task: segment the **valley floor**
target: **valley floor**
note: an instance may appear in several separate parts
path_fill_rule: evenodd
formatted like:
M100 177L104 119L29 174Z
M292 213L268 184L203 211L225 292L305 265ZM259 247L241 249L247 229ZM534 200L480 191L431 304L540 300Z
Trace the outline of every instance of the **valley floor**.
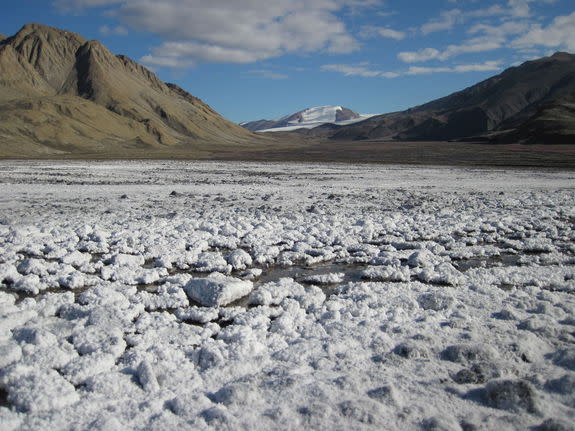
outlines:
M258 151L222 152L211 154L210 158L236 160L258 160L320 162L325 161L338 162L424 165L453 166L500 166L575 168L575 145L535 144L531 145L517 144L491 144L485 143L433 141L415 142L407 142L372 140L359 140L357 141L309 141L304 145L300 142L292 147L285 145ZM289 141L292 136L287 136L284 140Z
M575 417L575 175L571 171L298 163L214 162L84 162L0 161L0 423L2 430L71 429L110 430L238 429L541 430L572 430Z

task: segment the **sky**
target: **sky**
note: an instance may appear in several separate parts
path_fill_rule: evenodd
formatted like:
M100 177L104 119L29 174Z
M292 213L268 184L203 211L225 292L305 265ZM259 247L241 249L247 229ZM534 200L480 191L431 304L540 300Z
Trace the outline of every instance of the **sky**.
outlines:
M4 2L0 16L0 34L13 35L26 23L36 22L79 33L88 39L98 39L115 54L124 54L150 68L164 81L176 83L211 106L227 118L236 122L276 118L310 107L326 105L341 105L363 114L385 113L406 109L465 88L523 62L559 51L575 52L575 1L568 0L293 0L9 0Z

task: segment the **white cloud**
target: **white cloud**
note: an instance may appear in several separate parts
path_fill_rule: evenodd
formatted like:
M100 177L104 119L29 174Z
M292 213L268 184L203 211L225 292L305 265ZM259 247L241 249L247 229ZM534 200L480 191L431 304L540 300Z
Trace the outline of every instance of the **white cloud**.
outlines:
M456 44L452 44L442 49L428 47L413 51L405 51L398 54L399 59L407 63L415 63L433 60L444 61L463 54L485 52L507 47L518 49L530 48L536 46L559 47L571 50L575 50L575 13L564 17L557 17L548 27L544 28L539 24L534 22L531 6L535 3L552 3L557 0L507 0L505 4L496 4L486 8L473 10L454 9L442 12L440 17L429 21L418 30L425 35L437 31L448 30L458 25L468 23L467 33L476 36ZM497 17L492 22L486 21L487 17ZM516 38L512 43L510 38Z
M539 24L533 24L526 33L513 41L512 46L519 49L530 48L537 46L541 46L551 48L565 49L569 51L575 51L575 11L569 15L556 17L547 27L543 27Z
M52 2L56 6L66 11L73 10L78 10L93 7L99 7L106 6L123 3L124 0L56 0Z
M452 9L452 10L441 12L440 17L430 20L426 24L422 25L420 30L422 34L426 35L434 32L448 30L452 29L456 24L457 22L463 20L464 14L461 10L457 9Z
M192 62L180 59L176 57L161 57L149 55L146 55L139 59L141 62L149 68L154 68L154 66L164 67L179 68L185 68L193 66Z
M104 25L99 28L100 35L101 34L104 36L116 35L120 35L120 36L129 34L126 28L122 26L112 26Z
M416 75L429 74L443 72L452 72L451 68L447 67L429 67L411 66L406 73L408 75Z
M437 73L459 73L474 72L493 71L497 71L501 69L501 61L488 61L487 62L481 63L465 64L448 67L426 67L412 66L407 70L406 75L421 75Z
M502 47L505 39L497 37L480 37L469 39L458 45L450 45L442 51L434 48L426 48L416 51L399 52L398 58L404 62L409 63L423 62L431 60L436 60L445 61L451 58L462 54L484 52L491 51Z
M402 71L388 72L373 69L361 64L357 65L343 64L334 64L322 65L321 70L328 71L337 72L347 76L356 76L368 78L396 78L402 76L424 75L436 73L461 73L474 72L497 71L501 69L502 61L488 61L481 63L477 63L463 64L451 66L433 67L410 66L407 70Z
M364 26L360 32L360 36L366 38L371 38L379 36L386 38L390 38L396 40L402 40L406 37L406 33L402 31L395 30L388 27Z
M493 71L497 71L501 69L501 61L487 61L483 63L479 63L458 65L453 68L453 71L458 73L471 72Z
M270 79L278 80L287 79L289 76L285 74L278 73L267 69L259 69L255 70L250 70L249 73L259 75L265 78Z
M505 15L506 12L504 7L500 5L493 5L484 9L480 9L469 11L464 15L470 18L479 18L490 17L494 16Z
M430 60L439 58L441 52L434 48L426 48L416 51L400 52L397 57L404 62L409 63L422 62Z
M395 30L388 28L380 28L379 30L378 28L378 32L382 37L391 38L397 40L403 40L406 36L405 32Z
M488 36L497 37L506 37L510 35L520 34L525 32L529 26L526 21L507 21L500 25L490 25L482 23L475 25L468 29L468 34L483 34Z
M169 59L179 59L184 65L185 62L196 63L198 59L205 62L226 63L249 63L268 58L274 55L273 51L265 50L260 51L238 48L232 48L214 44L209 44L193 42L166 42L160 46L152 49L152 54L145 57L160 59L164 58Z
M332 71L341 73L347 76L351 76L370 77L368 78L376 77L380 77L385 72L370 69L362 65L331 64L321 66L321 69L327 71Z
M58 0L55 4L64 9L77 9L101 6L110 6L115 18L132 28L153 33L165 41L145 58L149 61L169 64L177 57L177 64L215 61L220 62L245 63L280 56L287 53L308 53L323 52L340 54L356 51L361 46L347 28L340 14L353 13L366 8L372 8L381 4L379 0L276 0ZM400 31L392 35L399 38Z
M470 20L475 19L491 17L502 17L508 19L526 19L532 15L531 10L530 3L537 1L545 3L552 3L556 0L507 0L507 5L496 4L485 8L472 10L462 10L457 8L441 12L439 17L431 19L420 27L420 32L425 35L435 32L442 31L451 30L457 25L463 24ZM450 3L457 3L454 0Z
M529 4L534 0L508 0L509 12L510 15L516 18L525 18L531 15L531 10Z

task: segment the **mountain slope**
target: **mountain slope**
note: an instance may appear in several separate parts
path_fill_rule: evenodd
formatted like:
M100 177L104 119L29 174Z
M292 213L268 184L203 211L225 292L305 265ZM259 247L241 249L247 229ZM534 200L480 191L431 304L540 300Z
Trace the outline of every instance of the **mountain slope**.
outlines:
M33 156L84 153L126 154L147 151L167 152L174 151L194 153L201 148L254 147L265 140L226 120L201 101L177 86L164 83L148 70L125 56L113 54L97 41L88 41L77 34L37 24L27 24L15 35L0 41L0 156Z
M504 131L500 134L496 134L490 137L492 141L503 143L524 142L522 143L541 144L549 143L560 144L571 144L575 143L575 93L572 93L549 102L545 103L538 108L537 112L530 117L524 122L514 129Z
M320 106L305 109L292 114L287 115L276 120L261 120L243 123L239 124L243 127L252 131L279 131L292 130L300 128L311 128L319 126L326 123L337 124L349 123L355 121L359 121L370 116L358 114L348 108L340 106Z
M384 139L406 141L437 140L450 140L495 134L510 133L536 115L540 115L540 121L549 117L551 111L547 111L547 116L541 116L540 111L541 107L557 101L575 93L575 55L564 53L557 53L552 56L528 62L506 70L500 74L459 92L404 111L378 116L356 124L335 128L320 128L309 133L313 135L343 140L374 139ZM560 111L569 118L569 109Z

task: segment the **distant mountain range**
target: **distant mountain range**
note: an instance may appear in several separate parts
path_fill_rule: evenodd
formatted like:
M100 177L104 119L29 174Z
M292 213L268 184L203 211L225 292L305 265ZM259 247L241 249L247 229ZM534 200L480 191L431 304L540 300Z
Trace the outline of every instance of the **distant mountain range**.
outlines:
M292 114L287 115L275 120L262 120L240 123L241 126L252 131L293 131L301 128L308 129L316 127L325 124L345 125L350 124L367 119L374 115L364 114L359 114L348 108L340 106L319 106L305 109Z
M500 143L575 143L575 55L563 53L525 63L459 92L405 111L367 117L339 105L309 108L273 121L264 120L238 125L225 119L200 100L176 85L162 82L154 73L125 56L113 54L98 41L88 40L77 34L38 24L28 24L12 37L0 37L0 157L164 158L228 157L233 158L265 158L269 151L304 159L309 155L328 158L334 155L329 143L364 140L387 141L484 141ZM288 133L254 133L249 130L270 130ZM369 154L358 154L357 159L370 160ZM358 151L354 145L348 145L350 151Z
M200 149L255 148L268 142L265 137L255 135L222 117L200 100L173 84L164 83L152 72L125 56L113 54L97 41L90 41L77 34L38 24L27 24L13 37L0 39L0 157L35 157L80 154L98 156L147 156L156 152L171 154L185 153L189 155L199 154Z
M360 140L373 139L382 140L415 141L477 140L506 143L510 142L533 143L575 143L575 55L559 52L551 56L524 63L519 66L510 68L498 75L456 93L404 111L375 116L358 123L342 126L326 124L308 131L298 131L307 135L335 140Z

